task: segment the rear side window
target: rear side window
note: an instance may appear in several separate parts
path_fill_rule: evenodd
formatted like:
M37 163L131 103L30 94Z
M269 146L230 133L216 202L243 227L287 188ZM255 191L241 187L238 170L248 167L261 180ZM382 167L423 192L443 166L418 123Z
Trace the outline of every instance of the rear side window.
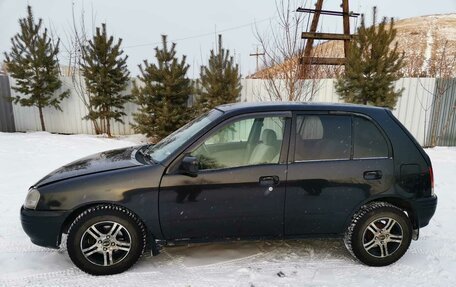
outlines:
M361 158L384 157L388 157L388 145L386 140L378 128L370 121L364 118L358 117L353 117L354 141L354 158Z
M329 115L297 115L295 154L295 161L316 160L350 159L351 145L351 119L349 116Z

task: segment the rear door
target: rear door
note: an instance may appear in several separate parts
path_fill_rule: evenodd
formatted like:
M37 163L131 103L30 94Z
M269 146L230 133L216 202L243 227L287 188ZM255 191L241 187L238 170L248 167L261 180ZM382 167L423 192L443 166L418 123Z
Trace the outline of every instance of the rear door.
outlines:
M286 199L285 206L285 235L292 236L310 234L334 234L343 232L347 218L351 215L355 207L374 194L387 191L391 187L393 178L393 163L389 146L383 134L379 129L370 119L360 115L329 113L299 113L294 116L292 131L292 140L290 150L292 154L289 167Z
M167 239L195 239L253 237L279 237L283 235L283 220L288 146L291 121L291 113L263 113L228 120L190 147L185 153L198 158L200 169L196 177L187 176L172 168L163 176L160 187L160 220L163 233ZM177 167L181 159L177 159Z

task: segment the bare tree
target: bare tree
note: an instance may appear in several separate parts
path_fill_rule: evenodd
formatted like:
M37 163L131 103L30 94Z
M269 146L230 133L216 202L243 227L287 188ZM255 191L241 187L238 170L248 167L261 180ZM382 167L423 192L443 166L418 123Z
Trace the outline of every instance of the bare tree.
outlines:
M277 17L272 20L266 32L261 32L257 26L255 30L255 36L264 53L262 60L262 69L253 75L251 78L264 79L265 87L270 100L277 101L310 101L316 92L318 82L315 75L307 75L308 80L301 79L301 70L300 57L303 51L304 42L301 38L301 33L305 30L306 14L295 12L296 8L305 5L305 3L289 0L276 1L276 9ZM315 69L310 69L312 74L318 71Z
M428 75L431 77L436 78L436 83L433 104L433 115L431 119L429 142L430 146L434 146L438 143L442 136L444 136L450 124L456 109L456 96L451 106L452 107L446 116L445 123L441 123L444 119L442 117L444 97L448 95L448 91L454 83L450 80L455 76L456 66L456 54L449 52L452 48L446 39L440 49L434 58L430 60Z
M418 60L408 56L410 69L415 73L409 74L405 71L403 76L417 77L421 86L426 92L432 96L431 102L427 105L419 99L422 108L425 112L425 134L426 141L425 145L431 147L436 146L441 138L446 132L456 111L456 99L452 102L450 111L446 116L445 123L442 123L442 114L444 108L443 104L445 100L445 96L449 95L448 91L454 83L450 80L456 76L456 54L453 52L456 47L446 39L438 39L434 54L429 60L423 60L421 55ZM435 78L435 85L432 90L428 89L421 81L422 78ZM428 111L432 111L430 122L429 133L426 134L428 130L426 124ZM421 69L422 65L427 68Z
M106 132L106 124L104 120L98 120L93 116L94 114L93 105L91 105L92 97L91 93L86 88L84 78L81 72L81 67L85 62L85 61L82 51L82 47L88 43L88 39L85 21L85 11L83 7L80 14L79 22L78 22L75 9L74 2L72 4L72 22L70 31L66 33L67 39L67 43L65 43L64 47L66 51L68 60L68 66L64 73L65 76L71 77L73 90L87 109L88 113L84 118L86 120L90 120L94 128L96 134L101 134Z
M261 59L263 69L255 74L253 78L259 78L264 79L265 87L268 93L270 100L281 101L307 101L313 96L308 92L309 84L300 79L300 71L301 67L299 60L303 50L303 42L301 35L305 18L305 14L293 12L300 5L293 0L281 0L276 2L276 9L277 17L271 21L267 30L263 33L256 27L255 36L265 54Z

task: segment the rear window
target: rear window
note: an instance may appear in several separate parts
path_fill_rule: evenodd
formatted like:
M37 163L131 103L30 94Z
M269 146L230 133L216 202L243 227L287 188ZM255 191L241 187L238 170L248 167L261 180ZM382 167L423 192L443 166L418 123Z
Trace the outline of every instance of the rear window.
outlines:
M351 145L351 118L348 116L332 115L301 115L297 117L296 135L295 156L295 161L318 160L350 159Z
M388 157L388 145L386 140L378 128L369 120L364 118L358 117L353 117L354 141L354 158L361 158L384 157Z

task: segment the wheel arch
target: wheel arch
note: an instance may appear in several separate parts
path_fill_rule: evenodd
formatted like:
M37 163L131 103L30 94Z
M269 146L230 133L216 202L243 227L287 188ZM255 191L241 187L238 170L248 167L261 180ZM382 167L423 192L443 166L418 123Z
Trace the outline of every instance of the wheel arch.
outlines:
M92 202L83 204L75 208L68 214L63 223L60 230L58 242L61 243L62 234L67 234L69 229L71 225L74 221L82 212L95 206L102 205L108 205L117 206L125 209L132 213L141 221L144 226L146 233L147 242L146 249L155 249L155 239L154 235L150 232L148 227L143 218L129 208L117 202L97 201L99 202Z
M374 202L386 202L395 206L405 211L411 222L413 229L419 229L419 222L416 213L412 204L407 200L400 197L390 196L382 196L384 197L370 198L367 200L362 202L354 209L352 211L350 215L346 220L345 225L346 229L350 224L353 216L359 211L361 207L367 204Z
M86 203L78 206L69 212L61 226L60 235L69 233L68 232L68 230L72 223L77 217L79 215L84 211L94 206L102 204L113 204L109 202L92 202L90 203ZM117 205L121 206L118 204L114 204L112 205Z

